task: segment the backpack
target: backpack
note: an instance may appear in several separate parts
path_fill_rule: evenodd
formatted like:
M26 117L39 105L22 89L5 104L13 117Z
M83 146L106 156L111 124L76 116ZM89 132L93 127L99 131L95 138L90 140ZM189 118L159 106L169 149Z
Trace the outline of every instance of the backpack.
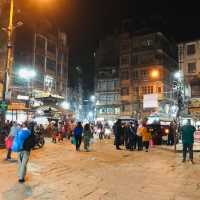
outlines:
M32 134L24 141L23 148L24 150L29 151L33 148L34 148L36 143L36 139L34 134Z
M16 134L13 141L12 148L11 148L13 152L19 152L23 150L23 145L25 140L30 136L30 132L27 130L19 130Z

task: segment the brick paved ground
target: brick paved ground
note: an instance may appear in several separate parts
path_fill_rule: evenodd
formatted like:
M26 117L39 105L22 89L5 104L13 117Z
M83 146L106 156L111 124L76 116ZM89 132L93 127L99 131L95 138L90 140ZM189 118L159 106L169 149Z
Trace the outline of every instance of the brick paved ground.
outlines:
M0 200L41 200L45 199L60 200L80 200L78 199L87 200L200 200L200 153L195 153L196 165L188 163L182 165L181 158L181 154L175 154L171 152L153 148L149 153L143 152L138 152L116 151L113 147L110 140L105 142L95 144L92 152L87 153L83 152L75 152L74 147L70 144L57 144L47 143L44 149L33 151L30 159L27 180L26 184L18 184L16 175L17 163L4 161L5 151L0 149Z

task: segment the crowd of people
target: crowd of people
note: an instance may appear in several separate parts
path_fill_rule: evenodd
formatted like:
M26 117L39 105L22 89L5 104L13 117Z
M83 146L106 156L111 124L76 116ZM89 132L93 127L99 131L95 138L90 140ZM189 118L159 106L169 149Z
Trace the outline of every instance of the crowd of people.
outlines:
M76 151L80 151L82 142L84 143L83 147L86 152L90 151L91 147L90 146L94 137L94 136L98 134L98 138L101 140L106 137L104 136L106 128L108 128L108 124L104 124L99 123L95 124L89 123L84 124L84 125L80 122L75 123L70 121L62 122L52 122L45 128L43 126L33 122L26 122L19 124L15 122L11 122L7 121L4 126L1 130L1 133L8 135L5 140L6 146L8 151L7 152L6 160L11 160L11 152L17 152L18 154L19 172L18 170L19 182L22 183L25 181L26 171L27 165L31 151L35 147L36 143L35 133L39 132L47 136L51 136L53 143L62 142L65 140L70 140L75 147ZM130 122L124 123L119 119L113 126L114 144L117 150L121 150L122 144L126 149L131 151L135 150L142 151L144 148L147 153L149 150L150 144L152 140L152 134L147 125L147 121L145 120L139 122ZM183 163L186 159L187 152L189 152L189 157L191 162L193 163L193 148L195 127L191 125L191 121L189 119L187 124L181 127L180 130L183 146Z
M145 147L147 153L149 149L149 145L151 138L151 134L147 127L146 122L144 121L139 124L135 122L122 123L120 119L115 123L114 127L113 125L113 130L115 137L115 145L117 150L121 150L120 146L123 145L127 150L131 150L132 151L137 149L139 151L143 150L143 147Z

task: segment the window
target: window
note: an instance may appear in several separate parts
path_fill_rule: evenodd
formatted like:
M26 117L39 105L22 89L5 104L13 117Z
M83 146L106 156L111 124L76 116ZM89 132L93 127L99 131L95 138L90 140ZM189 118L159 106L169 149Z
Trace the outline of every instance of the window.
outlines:
M129 76L128 71L122 71L121 74L121 80L128 80L129 78Z
M153 86L148 86L147 88L147 92L148 94L152 94L153 92Z
M196 73L196 63L194 62L192 63L188 63L188 73Z
M36 41L36 48L42 50L43 50L44 53L45 50L45 39L42 37L38 35L37 34Z
M137 65L138 63L138 56L136 55L132 55L132 59L131 63L134 65Z
M129 50L129 42L127 41L128 42L124 42L120 45L120 49L121 51L125 50Z
M138 80L139 76L138 71L134 71L133 74L133 80Z
M120 108L118 107L116 108L115 109L115 114L120 114Z
M143 86L142 89L142 94L152 94L153 92L153 86Z
M52 91L52 89L55 89L55 81L53 77L48 75L46 75L45 78L45 89L49 90L47 91Z
M126 96L129 95L129 91L128 87L124 87L126 88L121 88L121 94L122 96Z
M147 71L145 70L141 70L141 79L147 79Z
M136 87L133 89L134 93L135 96L139 96L139 87Z
M45 62L45 58L44 55L40 54L42 55L37 54L35 60L35 62L36 66L40 66L44 67Z
M160 93L162 92L162 88L160 87L157 88L159 94Z
M127 55L122 55L121 58L121 62L120 60L121 65L125 65L129 64L129 56Z
M187 55L191 55L195 54L195 44L190 44L192 45L187 45Z
M114 113L114 109L112 108L107 108L107 113L109 114L113 114Z
M126 112L130 110L130 105L128 104L122 104L122 112Z
M56 69L56 62L57 61L53 60L47 58L47 67L46 65L47 69L55 71Z
M56 53L56 46L53 42L49 41L48 42L48 43L47 47L48 51L54 54Z
M107 95L107 102L113 102L114 100L114 95Z

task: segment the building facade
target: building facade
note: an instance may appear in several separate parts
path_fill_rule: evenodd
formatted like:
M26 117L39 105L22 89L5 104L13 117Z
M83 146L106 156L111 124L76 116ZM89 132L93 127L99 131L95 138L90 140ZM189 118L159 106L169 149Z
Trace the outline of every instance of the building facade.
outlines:
M149 33L139 32L135 32L133 33L127 33L121 34L120 39L120 73L121 101L121 115L124 116L137 117L139 118L149 114L156 111L162 113L168 113L170 105L174 104L172 97L173 93L172 89L173 77L174 72L178 69L178 65L176 59L177 57L176 44L166 38L162 33L158 32ZM143 97L148 94L158 94L159 107L155 109L143 109Z
M183 72L183 76L185 83L190 85L191 95L191 100L189 101L189 105L188 110L190 115L191 113L193 118L199 118L200 116L200 41L199 39L191 41L183 42L178 45L179 65L180 70Z
M113 121L117 119L120 115L120 102L119 79L119 41L118 36L113 35L113 36L108 37L103 40L100 41L99 47L96 52L95 55L95 86L96 108L96 116L97 120L99 119L107 121L109 120Z

